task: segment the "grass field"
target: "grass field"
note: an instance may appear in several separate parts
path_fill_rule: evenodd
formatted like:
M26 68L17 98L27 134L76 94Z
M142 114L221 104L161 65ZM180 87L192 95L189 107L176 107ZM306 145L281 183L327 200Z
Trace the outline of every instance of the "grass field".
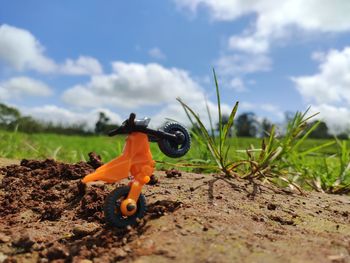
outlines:
M116 137L100 136L68 136L52 134L28 134L17 132L12 132L0 131L0 157L15 159L42 159L51 158L60 161L72 163L87 160L89 152L95 152L102 157L103 162L107 162L116 157L121 153L123 148L125 137L120 136ZM279 161L270 162L266 167L274 173L274 177L281 174L290 181L297 182L307 188L313 188L330 192L339 191L335 189L341 185L344 189L350 189L350 176L349 151L347 142L342 142L343 149L336 143L305 155L299 153L326 143L332 140L325 140L307 139L300 146L298 151L289 155L287 161L283 158ZM191 149L187 155L180 159L171 159L160 152L156 143L151 143L151 149L154 159L158 161L156 169L176 167L189 164L193 167L183 167L182 170L206 173L215 172L219 171L209 167L215 167L215 163L206 147L193 141ZM252 160L247 154L246 149L253 149L252 154L256 156L255 159L259 157L262 139L256 138L229 138L226 143L231 145L231 150L227 160L231 161ZM238 174L244 175L247 171L253 169L244 164L238 172ZM194 165L201 166L193 168Z
M52 158L57 160L71 163L85 160L88 153L93 151L101 155L102 159L106 162L112 159L121 153L123 148L125 137L121 136L114 137L102 136L71 136L52 134L28 134L17 132L0 131L0 157L19 159L25 158L30 159L39 159ZM237 155L230 158L239 160L243 152L252 145L257 149L261 147L261 139L257 138L230 138L228 142L231 144ZM184 158L187 160L204 160L208 158L198 145L194 141L190 151ZM160 151L156 143L151 143L151 148L154 159L160 161L164 161L176 163L178 160L165 157ZM324 143L330 140L325 140L307 139L300 149L307 149ZM322 149L321 152L328 155L334 154L338 151L335 145L330 146Z

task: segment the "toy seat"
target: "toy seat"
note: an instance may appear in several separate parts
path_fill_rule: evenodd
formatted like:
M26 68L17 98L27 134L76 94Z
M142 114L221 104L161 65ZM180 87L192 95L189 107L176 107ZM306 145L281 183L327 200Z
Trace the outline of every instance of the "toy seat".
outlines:
M139 119L134 121L136 127L137 126L144 127L146 128L150 122L151 120L150 118L146 117L143 119Z

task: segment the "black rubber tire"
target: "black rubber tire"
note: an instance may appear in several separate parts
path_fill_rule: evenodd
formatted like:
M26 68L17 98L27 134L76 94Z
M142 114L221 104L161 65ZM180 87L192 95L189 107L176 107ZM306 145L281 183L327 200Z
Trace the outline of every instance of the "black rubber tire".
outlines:
M163 128L164 131L168 133L175 134L176 132L180 132L184 135L184 139L183 143L179 144L175 142L166 139L162 139L158 141L158 145L160 149L163 153L169 157L174 158L178 158L184 156L189 150L191 146L191 139L190 135L188 131L185 127L178 123L167 123Z
M128 227L126 226L131 225L137 225L137 218L142 219L146 211L146 200L144 195L142 193L140 196L137 203L137 210L135 214L131 216L124 216L121 214L120 207L121 201L126 198L130 190L130 186L122 186L124 187L119 187L112 191L106 198L104 208L104 212L105 220L108 225L120 228Z

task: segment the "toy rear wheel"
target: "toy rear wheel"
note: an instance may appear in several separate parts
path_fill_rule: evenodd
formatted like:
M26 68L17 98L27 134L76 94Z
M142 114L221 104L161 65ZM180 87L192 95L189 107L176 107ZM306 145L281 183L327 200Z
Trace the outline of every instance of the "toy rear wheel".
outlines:
M177 137L181 138L181 141L179 142L172 141L167 139L162 139L158 141L158 145L160 149L163 153L169 157L174 158L178 158L183 156L189 151L191 144L191 139L188 131L185 127L178 123L167 123L163 128L164 131L171 134L175 134Z
M138 200L137 205L137 211L131 216L124 216L121 211L120 207L123 200L127 197L130 190L130 186L123 186L116 189L109 194L106 198L104 208L104 212L106 223L109 225L120 228L123 228L129 225L137 225L137 218L141 219L144 215L146 210L146 200L143 194L141 194Z

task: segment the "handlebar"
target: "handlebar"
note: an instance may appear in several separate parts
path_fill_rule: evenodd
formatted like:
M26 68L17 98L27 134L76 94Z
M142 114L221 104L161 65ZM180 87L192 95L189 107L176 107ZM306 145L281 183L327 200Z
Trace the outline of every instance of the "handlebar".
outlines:
M134 132L140 132L144 133L148 135L151 141L155 142L161 139L165 138L178 143L182 143L181 142L183 138L182 137L175 134L169 133L162 130L156 130L150 129L144 126L136 125L135 124L136 113L131 113L128 119L123 122L121 126L115 129L111 130L108 134L110 136L114 136L120 134L128 134Z

